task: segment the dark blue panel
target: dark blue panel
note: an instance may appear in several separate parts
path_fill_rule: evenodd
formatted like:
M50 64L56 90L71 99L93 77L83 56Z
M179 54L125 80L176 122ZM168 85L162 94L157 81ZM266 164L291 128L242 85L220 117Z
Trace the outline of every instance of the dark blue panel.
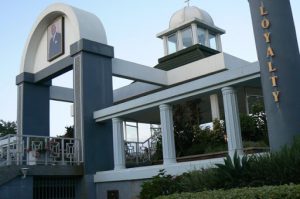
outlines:
M27 83L19 84L19 96L19 101L22 105L21 106L18 114L21 114L21 118L20 116L17 118L23 121L18 121L18 128L22 128L23 135L34 135L49 136L49 114L50 116L49 109L49 85L43 85Z

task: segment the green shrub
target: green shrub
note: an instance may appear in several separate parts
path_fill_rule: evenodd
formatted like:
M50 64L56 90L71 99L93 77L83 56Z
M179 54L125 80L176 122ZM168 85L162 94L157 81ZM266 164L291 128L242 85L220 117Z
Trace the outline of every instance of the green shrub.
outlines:
M254 188L242 188L226 190L219 190L207 191L195 193L189 193L175 194L167 196L163 196L156 198L159 199L238 199L293 199L299 199L300 197L300 185L282 185L280 186L266 186Z
M240 157L235 154L232 160L228 155L224 160L224 164L216 164L216 167L208 169L189 172L175 178L171 176L166 176L165 173L160 174L149 181L147 183L143 188L142 192L151 194L152 190L157 195L152 195L152 197L143 197L146 198L152 198L159 194L164 195L177 192L195 192L218 189L228 189L240 187L255 187L267 185L280 185L292 183L296 184L300 184L300 138L294 139L293 146L283 148L280 151L272 153L265 153L265 154Z
M215 189L218 184L220 184L220 179L218 179L216 174L217 170L218 169L205 169L201 170L197 170L185 173L181 176L179 184L180 185L180 189L184 192L197 192L206 190Z
M161 195L169 195L180 191L179 181L179 177L174 177L170 175L166 175L166 174L165 170L160 170L159 173L150 180L143 183L142 186L142 190L140 194L140 198L143 199L151 199Z

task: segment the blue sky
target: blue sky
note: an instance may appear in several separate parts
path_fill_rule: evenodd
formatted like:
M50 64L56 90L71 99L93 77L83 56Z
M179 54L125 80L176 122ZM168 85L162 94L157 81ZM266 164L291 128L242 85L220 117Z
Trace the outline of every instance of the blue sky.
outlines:
M108 44L114 46L115 52L115 57L151 66L153 66L157 63L157 59L163 56L162 40L156 38L156 34L168 28L169 20L172 14L186 5L183 0L150 0L146 1L136 0L125 1L115 0L106 1L100 0L65 0L60 2L66 3L93 13L99 17L103 24L106 30L108 40ZM0 53L1 62L0 67L0 119L16 121L17 88L15 84L15 77L18 73L24 46L33 25L40 13L49 5L58 1L46 0L28 0L24 1L10 0L1 3L0 23L2 27L0 35L1 48ZM222 38L223 51L249 61L256 61L256 52L249 8L247 0L193 0L190 4L205 10L211 15L216 25L221 28L226 30L226 34ZM51 135L62 134L64 127L71 124L70 109L69 104L51 102ZM291 0L298 39L300 39L300 0ZM56 84L70 86L70 74L65 79L61 78L55 81Z

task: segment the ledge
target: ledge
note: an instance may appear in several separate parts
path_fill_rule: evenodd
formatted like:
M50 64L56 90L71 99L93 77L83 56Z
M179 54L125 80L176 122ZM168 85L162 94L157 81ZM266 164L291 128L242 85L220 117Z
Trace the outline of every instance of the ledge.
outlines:
M94 182L97 183L107 182L122 181L135 180L148 179L158 174L159 170L163 169L165 170L167 174L174 175L179 175L185 172L191 171L193 170L212 167L217 163L223 163L224 158L214 158L214 159L195 161L178 163L167 165L159 165L143 167L133 168L118 170L107 171L97 172L94 176Z

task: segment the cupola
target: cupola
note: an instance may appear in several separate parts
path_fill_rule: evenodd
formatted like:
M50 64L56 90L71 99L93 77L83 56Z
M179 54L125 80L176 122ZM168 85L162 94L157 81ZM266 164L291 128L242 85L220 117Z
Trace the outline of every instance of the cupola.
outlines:
M187 6L175 12L172 16L170 20L168 29L158 34L157 37L163 39L164 47L164 52L165 56L169 55L176 52L189 47L193 45L198 44L215 50L221 52L222 50L221 40L220 36L226 32L216 26L215 27L212 17L205 11L194 6Z

